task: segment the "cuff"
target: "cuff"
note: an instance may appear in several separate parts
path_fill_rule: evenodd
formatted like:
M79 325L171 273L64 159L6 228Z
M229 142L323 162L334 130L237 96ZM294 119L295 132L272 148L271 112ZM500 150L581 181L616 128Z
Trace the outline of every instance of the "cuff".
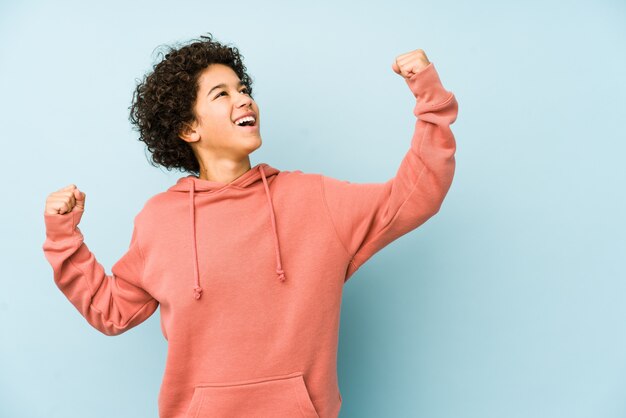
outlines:
M82 234L77 226L82 216L83 211L78 211L72 210L71 212L64 214L54 214L44 213L44 218L46 230L46 237L53 241L58 241L64 238L68 238L73 236L76 234Z
M446 90L442 84L433 62L430 62L428 65L415 74L408 79L404 79L417 99L421 102L427 102L433 105L437 105L448 100L452 93Z

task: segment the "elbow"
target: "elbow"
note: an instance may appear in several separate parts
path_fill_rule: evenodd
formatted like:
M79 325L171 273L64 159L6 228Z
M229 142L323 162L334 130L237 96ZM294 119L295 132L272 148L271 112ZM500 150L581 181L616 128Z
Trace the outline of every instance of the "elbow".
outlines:
M92 322L90 321L91 326L101 333L107 336L117 336L122 334L130 328L126 327L121 327L110 323L98 322Z
M423 213L421 217L418 220L418 221L420 225L424 223L436 215L440 210L442 206L443 202L443 200L439 200L439 201L431 205L425 213Z
M436 196L431 203L428 219L432 217L439 213L442 207L446 197L450 188L449 182L446 187L441 188L439 193Z
M130 328L126 327L123 327L109 326L102 329L101 330L102 333L107 336L111 336L111 337L120 335L127 331Z
M116 336L124 333L142 323L154 313L159 305L158 301L154 299L150 299L136 310L120 312L119 311L114 314L110 312L106 315L102 315L102 312L98 311L94 308L94 312L99 313L91 318L89 322L100 332L108 336Z
M92 306L91 315L86 318L90 325L101 333L107 336L116 336L122 334L132 327L130 321L121 321L121 317L116 320L106 316L101 312Z
M423 197L423 201L417 203L414 213L417 215L414 220L418 226L422 224L439 213L442 207L449 188L449 186L445 187L440 187Z

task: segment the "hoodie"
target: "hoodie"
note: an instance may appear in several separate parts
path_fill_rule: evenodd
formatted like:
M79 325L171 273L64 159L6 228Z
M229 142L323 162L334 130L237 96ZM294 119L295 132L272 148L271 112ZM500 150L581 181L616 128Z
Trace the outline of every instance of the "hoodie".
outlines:
M142 323L160 307L160 326L168 345L165 370L158 398L160 418L241 417L338 417L342 402L336 370L340 309L344 284L374 254L399 237L417 228L438 212L451 185L455 167L455 140L450 126L456 119L458 106L454 94L444 89L432 63L405 81L416 98L414 113L416 120L411 144L394 177L383 183L354 183L320 174L281 170L260 162L230 183L213 182L192 176L181 177L173 186L149 198L134 218L129 248L108 274L89 249L78 225L84 213L76 208L65 214L44 214L46 233L43 251L53 270L54 282L89 324L108 336L118 335Z

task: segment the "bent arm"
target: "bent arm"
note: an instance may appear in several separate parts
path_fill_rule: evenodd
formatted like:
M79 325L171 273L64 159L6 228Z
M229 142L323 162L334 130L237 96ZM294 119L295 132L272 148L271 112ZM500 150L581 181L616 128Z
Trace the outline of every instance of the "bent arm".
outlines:
M351 260L346 275L345 281L362 265L377 252L394 240L418 227L438 212L451 185L455 169L456 142L450 126L456 119L458 112L458 104L454 94L443 87L432 61L427 67L405 80L417 100L413 113L417 118L414 132L409 149L402 160L395 177L384 183L354 183L321 175L323 194L331 220L334 224L338 236Z
M73 211L66 214L44 214L46 230L46 238L42 247L46 258L52 267L55 283L68 299L93 327L105 334L111 336L118 335L143 322L154 313L159 304L151 295L142 288L141 283L144 267L144 261L139 244L136 224L133 231L129 249L112 268L112 275L108 275L84 242L83 234L78 227L83 211Z

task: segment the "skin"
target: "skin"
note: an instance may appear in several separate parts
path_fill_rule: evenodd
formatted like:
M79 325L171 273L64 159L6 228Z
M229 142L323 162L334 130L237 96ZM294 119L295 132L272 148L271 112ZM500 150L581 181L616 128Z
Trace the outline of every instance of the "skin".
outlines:
M422 49L417 49L397 56L392 66L392 70L406 79L408 79L429 65L430 63L425 53Z
M222 64L214 64L207 67L199 79L199 89L197 99L194 106L198 120L183 130L180 135L181 139L190 143L199 162L201 179L229 183L250 169L249 154L260 147L262 142L259 130L247 132L237 128L233 123L235 119L250 110L255 111L259 128L260 114L256 102L248 95L242 92L243 87L237 85L239 78L231 68ZM45 208L46 214L65 214L73 210L84 211L86 194L79 190L75 184L71 184L48 195ZM428 66L430 62L422 49L417 49L397 56L392 65L392 70L407 80ZM228 87L224 89L216 89L207 97L208 91L214 86L221 83L226 83Z
M240 79L229 66L221 64L211 64L203 71L198 81L199 86L196 102L193 107L198 118L191 125L187 125L180 134L180 138L190 144L199 163L200 169L199 178L222 183L228 183L240 176L251 168L249 155L263 144L260 133L260 117L258 105L249 95L245 86L238 86ZM233 121L249 111L253 111L256 115L256 124L258 128L253 131L247 131L236 126ZM221 87L209 92L213 87L224 82L228 87Z

